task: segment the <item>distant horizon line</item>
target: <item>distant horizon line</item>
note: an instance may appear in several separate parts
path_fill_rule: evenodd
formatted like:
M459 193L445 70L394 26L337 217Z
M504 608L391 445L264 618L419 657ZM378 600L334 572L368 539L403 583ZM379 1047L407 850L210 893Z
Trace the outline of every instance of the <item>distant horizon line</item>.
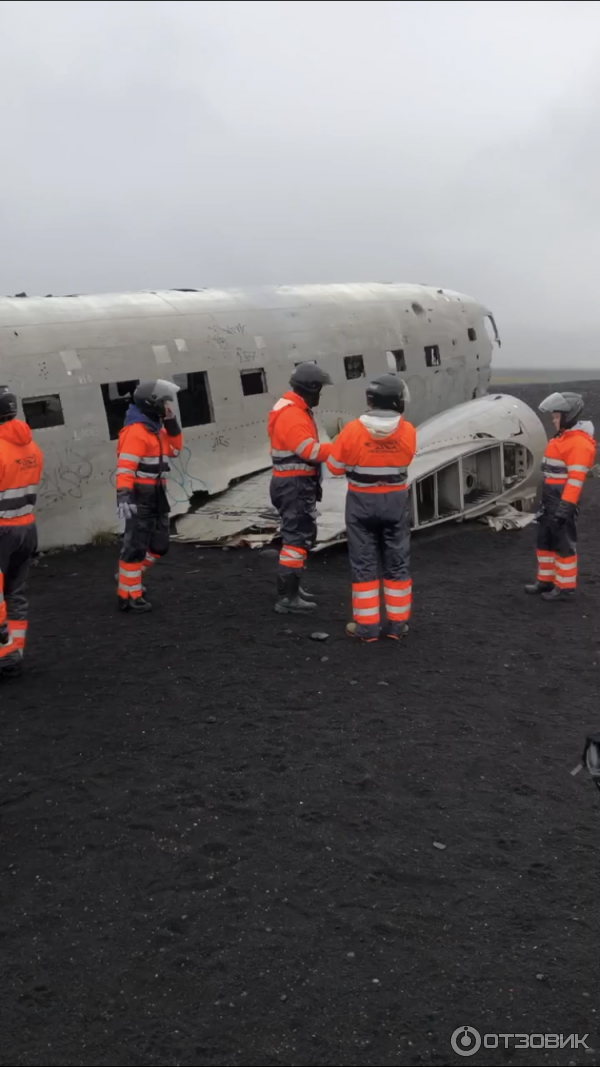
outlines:
M552 382L561 383L570 383L577 382L581 383L597 381L600 377L600 369L596 370L589 368L576 368L572 369L563 367L529 368L518 368L500 367L492 371L490 384L492 387L504 384L531 384Z

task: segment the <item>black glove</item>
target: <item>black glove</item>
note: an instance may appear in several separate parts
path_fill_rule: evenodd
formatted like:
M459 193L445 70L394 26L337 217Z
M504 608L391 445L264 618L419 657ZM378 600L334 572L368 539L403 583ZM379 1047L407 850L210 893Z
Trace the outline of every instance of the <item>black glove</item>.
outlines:
M177 418L170 407L167 407L165 411L165 416L163 422L164 427L167 433L171 438L181 433L181 428Z
M323 492L322 483L318 479L316 487L316 501L321 502L323 498Z
M577 511L577 506L573 503L561 500L552 519L552 525L556 527L562 527L569 519L573 519L576 515Z
M133 494L127 489L117 490L117 516L120 521L126 521L132 518L137 513L137 507L133 502Z
M0 625L0 645L8 645L10 637L9 630L7 623L3 623L5 624Z

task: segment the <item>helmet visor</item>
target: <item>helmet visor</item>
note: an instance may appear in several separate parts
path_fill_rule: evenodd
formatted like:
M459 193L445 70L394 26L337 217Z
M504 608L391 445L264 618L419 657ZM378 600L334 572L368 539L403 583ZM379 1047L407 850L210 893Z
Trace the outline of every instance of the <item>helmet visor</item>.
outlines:
M539 411L546 413L552 413L556 412L567 413L572 410L572 402L561 393L556 392L546 397L539 405Z
M174 400L177 394L180 390L180 387L173 382L165 380L157 380L155 384L155 390L160 399L165 399Z

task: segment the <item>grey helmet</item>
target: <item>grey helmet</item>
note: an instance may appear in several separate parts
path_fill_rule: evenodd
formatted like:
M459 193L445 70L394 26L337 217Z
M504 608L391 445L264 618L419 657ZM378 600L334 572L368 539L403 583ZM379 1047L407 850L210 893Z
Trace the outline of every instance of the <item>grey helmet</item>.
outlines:
M165 405L174 400L176 394L180 391L180 387L169 381L163 380L158 380L153 382L140 382L133 393L133 402L142 413L152 417L165 418Z
M0 423L4 423L10 421L16 417L17 413L17 401L16 397L6 385L0 387Z
M405 404L411 400L408 388L404 380L394 373L387 373L372 380L366 390L367 401L374 409L389 410L394 411L400 414L404 414Z
M560 413L560 430L570 429L578 420L584 408L584 402L583 397L579 394L568 392L556 392L546 397L539 405L539 410L545 414Z
M333 384L331 376L314 362L303 362L297 366L291 376L290 381L293 391L303 398L310 407L314 407L318 405L323 386Z

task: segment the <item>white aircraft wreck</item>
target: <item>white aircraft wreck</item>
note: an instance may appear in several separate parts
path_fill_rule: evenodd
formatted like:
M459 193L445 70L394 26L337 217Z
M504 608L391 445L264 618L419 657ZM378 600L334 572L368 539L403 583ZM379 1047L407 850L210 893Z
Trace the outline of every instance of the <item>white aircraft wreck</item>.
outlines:
M0 384L8 385L19 397L20 411L45 455L45 470L37 501L41 549L86 543L118 529L115 505L116 439L137 381L169 378L181 388L177 398L185 445L172 467L168 488L178 538L208 543L263 542L277 532L267 493L270 463L266 425L268 411L286 388L294 364L315 359L330 373L334 384L323 391L317 418L324 440L335 435L345 422L364 411L367 379L392 368L407 381L411 397L406 414L418 428L418 453L410 472L414 529L480 516L510 505L526 513L539 485L539 463L548 438L534 411L510 396L488 395L493 344L500 342L493 314L471 297L448 290L416 285L376 283L221 290L174 290L111 295L0 299ZM342 537L345 484L326 478L320 520L320 545Z

